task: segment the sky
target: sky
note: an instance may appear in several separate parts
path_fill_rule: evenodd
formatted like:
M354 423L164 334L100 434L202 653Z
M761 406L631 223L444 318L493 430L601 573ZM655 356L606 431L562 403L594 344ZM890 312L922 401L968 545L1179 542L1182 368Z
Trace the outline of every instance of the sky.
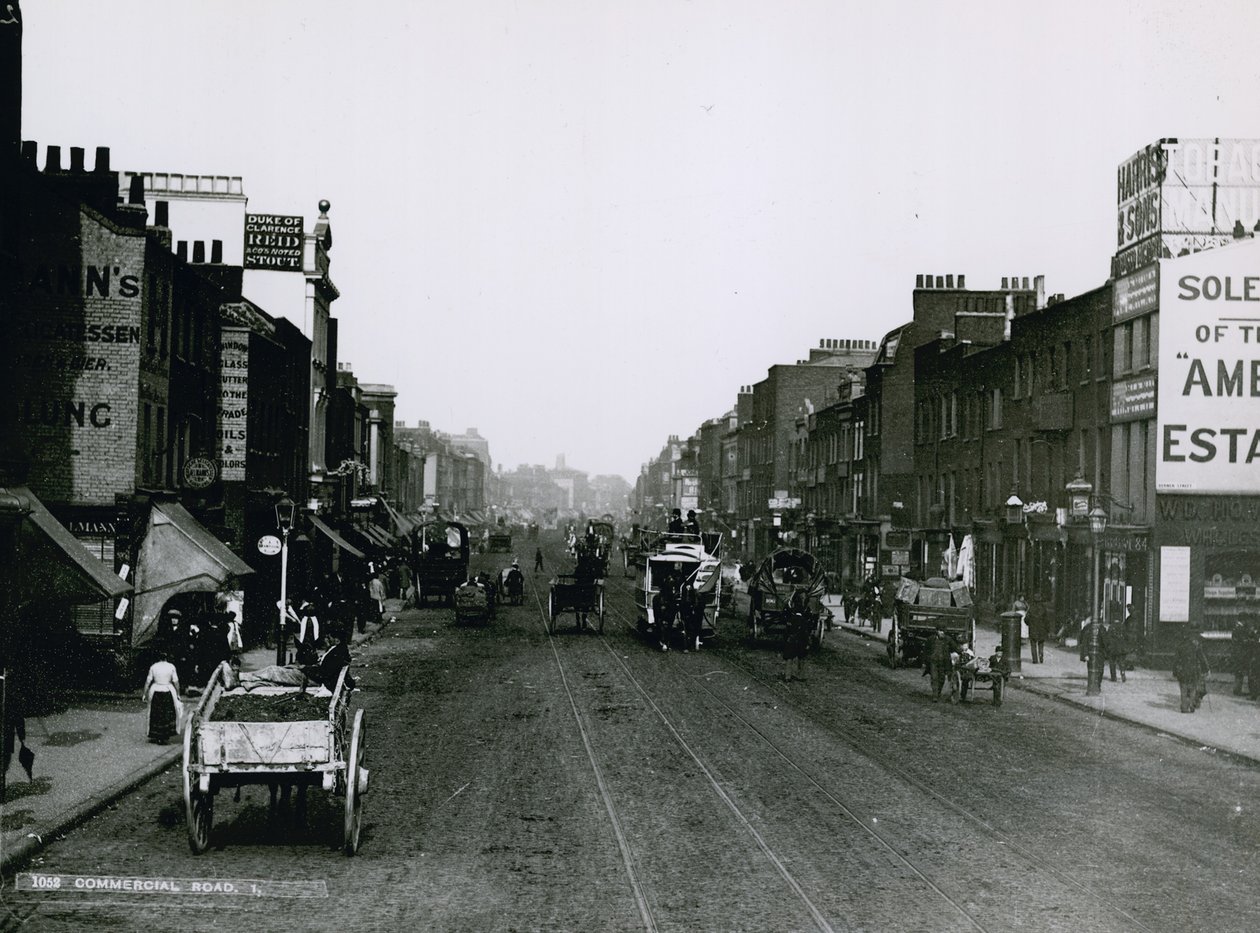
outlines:
M768 366L804 359L823 337L877 340L910 317L915 274L966 274L969 288L998 288L1001 276L1045 274L1047 292L1074 295L1104 283L1115 244L1115 169L1127 156L1162 137L1259 137L1260 3L1127 0L905 2L686 0L382 0L366 5L327 0L109 0L26 0L23 138L65 146L111 146L114 169L242 176L251 212L316 214L319 200L330 201L340 350L361 381L395 385L398 418L457 434L476 425L498 465L555 464L633 479L671 434L686 436L732 407L739 387L765 378Z

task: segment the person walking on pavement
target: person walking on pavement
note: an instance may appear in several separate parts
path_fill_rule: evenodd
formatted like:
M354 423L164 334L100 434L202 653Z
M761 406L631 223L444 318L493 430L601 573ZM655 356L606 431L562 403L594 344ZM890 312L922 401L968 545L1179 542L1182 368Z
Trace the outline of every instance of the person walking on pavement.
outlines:
M162 650L157 661L153 663L149 669L142 692L147 709L146 723L148 740L153 743L164 744L178 732L181 715L180 689L177 669L168 659L166 650Z
M386 597L386 591L384 583L381 578L383 574L375 574L370 579L368 583L368 593L370 598L375 602L378 616L377 621L379 621L379 616L383 614L383 603Z
M1172 672L1180 686L1180 712L1185 713L1192 713L1196 711L1207 691L1206 679L1210 671L1198 631L1193 627L1188 627L1176 651Z
M534 572L540 572L544 570L544 566L543 553L540 547L536 547L535 555Z
M1028 629L1031 658L1031 663L1044 663L1045 657L1044 649L1046 640L1053 634L1053 628L1047 607L1043 603L1035 602L1030 605L1026 616Z
M812 624L807 608L806 593L804 589L796 589L789 599L782 651L782 657L785 663L784 680L802 679L803 663L808 650Z
M1111 681L1115 682L1117 678L1117 669L1119 669L1119 678L1122 683L1126 681L1125 668L1127 661L1128 648L1122 626L1117 623L1104 624L1100 632L1101 650L1108 667Z
M15 749L20 744L19 760L30 778L34 755L25 745L26 732L25 721L25 711L20 690L13 688L14 679L12 671L6 671L0 682L0 687L3 691L3 771L0 771L0 801L4 800L7 783L7 775Z
M1245 679L1251 680L1252 664L1251 656L1255 649L1255 633L1250 616L1240 612L1236 617L1231 630L1230 658L1234 676L1233 695L1238 696L1244 695L1243 684ZM1254 695L1256 684L1252 681L1249 685Z

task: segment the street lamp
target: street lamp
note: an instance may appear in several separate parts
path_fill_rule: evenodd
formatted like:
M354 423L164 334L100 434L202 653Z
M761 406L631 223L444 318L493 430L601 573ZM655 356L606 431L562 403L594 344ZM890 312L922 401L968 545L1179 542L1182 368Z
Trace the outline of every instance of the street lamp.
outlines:
M1101 628L1101 597L1100 562L1102 539L1108 520L1108 513L1100 506L1096 505L1088 514L1094 548L1092 602L1092 617L1088 666L1087 671L1087 696L1100 696L1103 666L1100 654Z
M277 527L281 533L281 559L277 640L277 665L283 665L285 661L285 626L287 615L287 585L288 539L293 526L296 504L285 495L275 505Z

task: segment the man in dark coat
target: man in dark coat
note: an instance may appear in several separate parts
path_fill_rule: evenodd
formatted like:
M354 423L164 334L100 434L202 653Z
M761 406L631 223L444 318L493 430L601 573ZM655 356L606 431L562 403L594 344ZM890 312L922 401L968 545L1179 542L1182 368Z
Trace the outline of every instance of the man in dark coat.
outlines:
M959 651L959 647L953 636L938 628L929 639L926 655L926 672L931 678L931 686L934 702L939 702L946 678L951 674L953 665L953 655ZM951 685L951 701L956 702L957 698Z
M677 534L684 534L685 528L681 515L681 510L676 508L672 510L671 517L667 526L667 533L672 535Z
M1209 668L1198 631L1192 627L1187 629L1177 649L1172 672L1180 687L1180 709L1182 713L1192 713L1196 711L1207 691L1206 680L1209 673Z
M1118 669L1121 682L1125 682L1125 668L1127 661L1128 649L1123 629L1121 625L1117 623L1104 624L1100 632L1101 648L1103 656L1109 668L1111 682L1116 682Z

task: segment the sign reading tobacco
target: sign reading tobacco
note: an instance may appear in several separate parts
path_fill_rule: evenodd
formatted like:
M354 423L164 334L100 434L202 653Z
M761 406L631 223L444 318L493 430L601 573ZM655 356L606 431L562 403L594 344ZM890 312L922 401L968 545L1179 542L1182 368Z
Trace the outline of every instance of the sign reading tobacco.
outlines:
M290 271L301 271L304 235L304 218L298 215L245 214L244 268Z

